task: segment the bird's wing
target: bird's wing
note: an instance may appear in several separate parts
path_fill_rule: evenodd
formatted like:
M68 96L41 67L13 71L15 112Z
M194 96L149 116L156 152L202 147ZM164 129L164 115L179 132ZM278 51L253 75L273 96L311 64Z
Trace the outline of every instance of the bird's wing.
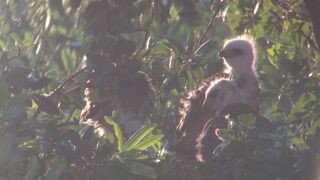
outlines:
M180 101L182 106L180 110L180 120L178 125L176 129L177 129L177 134L178 136L191 126L192 126L193 122L197 119L200 114L202 114L202 110L201 106L205 98L205 92L208 86L208 84L203 83L199 88L193 91L189 92L186 98Z
M188 93L186 98L180 101L182 106L180 110L180 120L178 125L176 129L177 131L177 135L178 137L184 134L184 132L195 125L195 123L201 123L196 119L203 119L200 116L205 114L204 110L202 109L202 105L205 99L205 93L211 82L219 79L226 78L230 78L229 74L223 73L218 73L202 81L201 85L195 90L192 91Z

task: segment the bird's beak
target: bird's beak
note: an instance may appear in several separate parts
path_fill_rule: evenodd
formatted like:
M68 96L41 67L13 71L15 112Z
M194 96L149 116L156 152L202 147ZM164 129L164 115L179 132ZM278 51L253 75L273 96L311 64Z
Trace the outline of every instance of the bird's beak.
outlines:
M219 57L224 57L225 55L225 53L223 49L221 50L220 51L218 54Z

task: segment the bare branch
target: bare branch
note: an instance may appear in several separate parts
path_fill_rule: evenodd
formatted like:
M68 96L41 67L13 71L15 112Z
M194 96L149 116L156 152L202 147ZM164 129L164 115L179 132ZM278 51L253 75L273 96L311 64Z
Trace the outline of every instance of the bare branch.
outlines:
M212 37L208 39L208 40L203 43L201 42L203 41L205 37L212 25L214 20L218 13L221 9L225 1L226 0L219 0L220 1L220 2L217 6L216 10L212 10L212 14L211 18L202 34L201 35L198 41L195 45L194 51L191 56L190 59L191 60L186 61L185 65L184 63L179 73L179 74L185 70L189 65L193 63L195 55L199 52L201 48L202 48L206 45L213 39ZM216 3L218 0L216 2L215 0Z
M73 74L68 77L61 82L58 86L58 87L53 90L53 91L49 93L48 97L50 97L57 94L57 93L61 92L61 91L65 85L71 81L77 76L87 69L89 68L87 67L83 67L85 68L80 69Z
M199 44L201 44L204 38L208 32L212 25L215 18L222 7L224 3L225 0L221 0L219 4L218 5L216 10L212 10L212 15L210 20L206 28L200 37L196 45L197 48L194 49L198 49L198 47L202 45Z

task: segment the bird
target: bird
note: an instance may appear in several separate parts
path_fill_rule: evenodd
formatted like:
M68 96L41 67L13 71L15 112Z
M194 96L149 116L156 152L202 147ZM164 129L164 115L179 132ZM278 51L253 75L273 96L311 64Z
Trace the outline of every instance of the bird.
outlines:
M255 63L255 51L253 39L247 36L240 36L226 41L219 53L218 56L223 59L225 66L224 72L216 74L204 80L196 89L189 92L185 98L181 100L180 117L178 125L176 127L176 136L177 142L174 146L177 151L193 155L196 157L201 157L197 152L199 152L197 142L201 142L203 137L203 132L208 125L207 122L215 123L215 117L224 116L228 114L233 115L244 113L259 113L259 96L260 90L258 78L254 65ZM219 129L222 126L220 122ZM220 139L216 136L216 140ZM201 161L201 158L197 159Z
M124 135L130 137L132 134L143 126L151 108L153 95L149 85L149 83L145 75L140 72L141 63L137 60L132 59L114 65L108 64L107 68L102 71L97 72L93 71L89 73L88 79L84 93L84 97L85 105L80 113L79 123L89 125L95 127L100 127L103 121L104 122L106 117L113 117L122 128ZM116 118L111 116L116 113Z

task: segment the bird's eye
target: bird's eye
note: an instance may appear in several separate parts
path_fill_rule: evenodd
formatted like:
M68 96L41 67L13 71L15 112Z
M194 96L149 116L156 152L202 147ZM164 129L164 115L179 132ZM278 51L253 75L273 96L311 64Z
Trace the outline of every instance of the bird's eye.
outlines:
M238 55L242 55L243 54L243 50L239 48L235 48L234 47L233 52Z

